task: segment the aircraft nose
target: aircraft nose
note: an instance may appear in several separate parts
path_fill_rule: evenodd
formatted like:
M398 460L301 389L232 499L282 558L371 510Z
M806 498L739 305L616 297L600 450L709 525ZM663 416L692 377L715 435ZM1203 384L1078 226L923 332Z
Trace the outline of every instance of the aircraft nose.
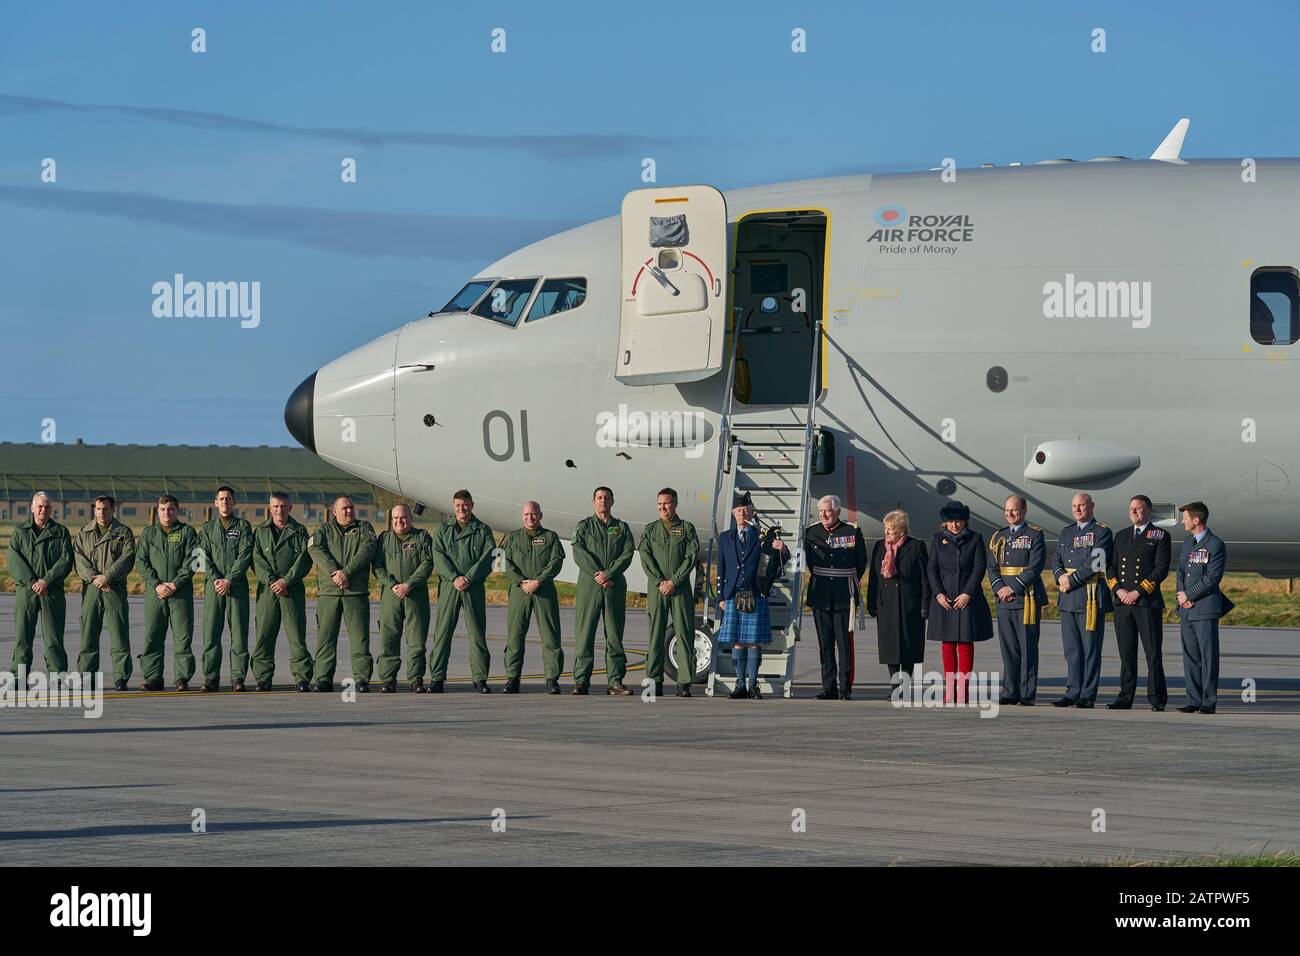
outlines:
M317 372L314 372L296 387L287 401L284 412L284 421L291 435L304 447L313 452L316 451L314 431L314 397Z

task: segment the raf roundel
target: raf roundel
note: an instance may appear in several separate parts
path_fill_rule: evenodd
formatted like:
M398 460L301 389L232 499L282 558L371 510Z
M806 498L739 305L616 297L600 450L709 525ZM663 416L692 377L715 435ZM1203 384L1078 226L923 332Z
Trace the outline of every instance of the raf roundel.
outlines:
M905 222L906 216L904 208L898 205L886 205L877 209L874 214L874 218L877 224L888 227L901 225Z

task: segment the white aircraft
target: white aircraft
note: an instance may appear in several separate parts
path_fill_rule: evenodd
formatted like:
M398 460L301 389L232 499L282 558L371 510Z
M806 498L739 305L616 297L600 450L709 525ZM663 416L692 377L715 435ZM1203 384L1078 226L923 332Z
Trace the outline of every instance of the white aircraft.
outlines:
M1175 528L1178 504L1206 501L1212 527L1230 546L1230 570L1293 576L1300 568L1300 377L1294 360L1300 332L1300 260L1290 210L1300 204L1300 160L1180 160L1184 119L1148 160L1116 158L800 181L722 193L706 185L641 189L627 194L619 214L534 243L481 270L446 306L329 362L297 387L286 408L286 424L300 443L349 473L446 512L458 487L473 491L479 516L497 529L515 528L524 499L540 500L546 525L567 539L600 484L614 488L617 513L639 529L655 517L656 491L670 485L704 540L728 523L732 489L750 489L759 514L795 540L823 494L836 494L867 537L879 537L884 513L902 507L919 535L936 528L941 504L954 497L969 504L976 529L999 528L1005 496L1022 493L1051 540L1067 522L1073 493L1091 492L1101 521L1123 527L1131 494L1151 496L1157 525ZM773 625L798 635L787 614Z

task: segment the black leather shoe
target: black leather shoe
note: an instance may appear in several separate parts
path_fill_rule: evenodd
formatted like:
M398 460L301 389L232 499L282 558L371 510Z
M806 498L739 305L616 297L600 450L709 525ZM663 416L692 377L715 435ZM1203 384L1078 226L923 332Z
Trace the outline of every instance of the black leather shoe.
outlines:
M140 690L154 692L163 690L163 682L161 678L153 680L147 680L142 683Z
M305 693L309 692L313 689L307 680L301 680L297 682L296 689L298 693Z
M430 682L427 688L427 693L432 694L440 694L444 693L444 682L441 680L435 680Z
M232 682L232 692L244 692L246 689L244 678L235 678Z
M728 695L728 699L748 699L749 695L748 690L743 685L737 684L733 691Z
M841 698L837 690L829 690L815 696L815 699L820 700L837 700Z
M839 698L841 700L851 700L853 699L851 691L846 690L840 693Z
M1131 702L1121 700L1117 700L1105 705L1105 709L1112 710L1129 710L1132 706Z
M410 682L409 688L411 693L420 694L426 693L426 689L422 678L417 678Z
M1204 707L1204 706L1200 708L1200 713L1205 714L1214 714L1216 711L1216 707Z
M1150 709L1155 712L1164 712L1167 707L1163 704L1152 704Z
M119 679L115 681L114 687L116 691L128 691L128 682L124 679Z
M1067 696L1053 702L1052 706L1057 707L1071 707L1076 705L1076 699Z
M356 681L355 688L356 692L361 693L369 693L370 690L369 681Z
M589 695L589 685L585 684L576 684L569 694L575 696L585 696ZM607 694L611 693L611 691L607 689Z
M316 692L328 693L333 691L333 681L317 681L314 688Z
M1030 697L1020 697L1020 707L1032 707L1039 702Z
M219 681L214 679L212 680L206 680L202 687L202 692L215 692L219 690Z
M676 696L680 698L689 698L693 696L689 685L685 684L678 684Z
M491 694L491 688L485 680L481 682L474 682L474 689L480 694Z
M1179 708L1179 712L1186 713L1196 713L1200 711L1200 707L1191 705L1185 705Z
M663 696L663 690L664 682L661 680L654 682L654 694L657 698Z
M999 697L999 706L1004 706L1017 705L1021 702L1019 698Z
M1095 706L1095 701L1081 699L1076 701L1074 706L1078 709L1093 709Z
M380 694L391 694L396 693L397 688L396 685L396 681L390 681L381 683Z
M509 678L506 682L504 690L505 694L518 694L520 691L520 680L517 678Z
M759 686L756 681L749 690L749 698L755 700L762 700L762 694Z
M561 692L558 680L547 680L548 695L559 695Z
M272 682L267 681L257 683L257 691L264 692L271 691L273 688ZM299 689L304 689L300 687Z
M175 690L178 692L185 692L189 690L189 681L182 679L175 682Z

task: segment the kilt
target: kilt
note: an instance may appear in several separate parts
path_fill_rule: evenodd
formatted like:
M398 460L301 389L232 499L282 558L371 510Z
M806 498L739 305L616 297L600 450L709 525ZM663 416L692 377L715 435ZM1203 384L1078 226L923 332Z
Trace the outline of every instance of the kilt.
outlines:
M768 599L755 595L755 608L753 612L743 613L736 610L734 601L728 601L724 613L723 624L717 639L722 644L742 643L764 645L772 642L770 615Z

